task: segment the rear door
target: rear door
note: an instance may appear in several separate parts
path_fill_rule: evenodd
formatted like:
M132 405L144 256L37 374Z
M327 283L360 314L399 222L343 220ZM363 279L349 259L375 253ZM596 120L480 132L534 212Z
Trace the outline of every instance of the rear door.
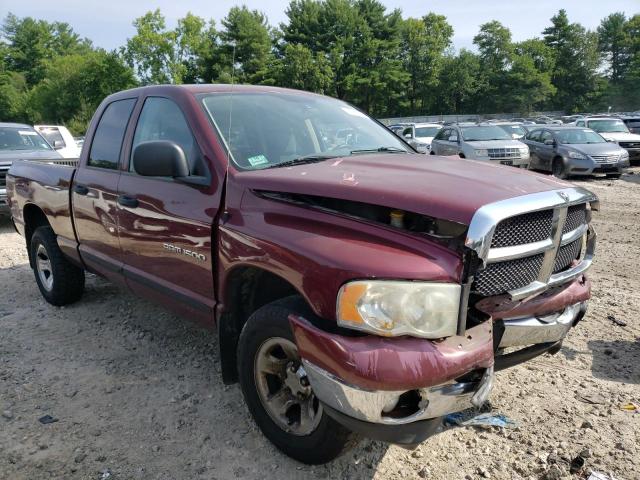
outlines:
M202 149L182 109L174 99L162 96L149 96L145 100L139 115L127 157L127 165L121 176L118 192L118 219L120 227L120 243L124 262L123 271L129 287L137 293L152 299L197 320L207 323L213 321L214 296L212 242L212 226L218 211L220 200L220 185L215 185ZM138 174L132 161L133 151L141 143L156 140L175 141L185 152L193 179L204 180L201 185L164 177L146 177Z
M553 141L553 136L551 132L547 130L544 130L541 135L537 154L540 160L541 166L544 170L551 170L552 162L554 155L554 148L553 144L548 143Z
M74 224L80 244L79 248L82 259L90 269L114 281L122 281L121 272L122 260L119 241L116 202L118 183L120 176L119 164L122 153L123 139L136 102L136 98L127 98L110 102L103 110L92 135L92 142L82 159L74 178L71 195Z

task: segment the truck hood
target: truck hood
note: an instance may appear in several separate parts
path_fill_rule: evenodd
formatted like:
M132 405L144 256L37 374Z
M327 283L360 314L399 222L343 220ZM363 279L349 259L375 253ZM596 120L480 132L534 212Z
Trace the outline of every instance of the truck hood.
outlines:
M29 160L52 159L57 159L62 158L58 152L53 150L2 150L0 153L0 164L10 164L14 160Z
M640 141L640 135L631 133L621 132L601 132L600 135L606 139L616 141L616 142L621 141Z
M470 141L466 142L471 146L476 149L481 149L504 148L521 148L527 146L521 142L517 140L490 140L488 141Z
M254 190L309 195L354 201L399 209L468 225L477 209L486 204L528 194L564 188L571 185L555 178L500 165L451 157L429 156L417 154L377 154L373 155L357 155L297 166L250 171L234 172L234 180L245 187Z

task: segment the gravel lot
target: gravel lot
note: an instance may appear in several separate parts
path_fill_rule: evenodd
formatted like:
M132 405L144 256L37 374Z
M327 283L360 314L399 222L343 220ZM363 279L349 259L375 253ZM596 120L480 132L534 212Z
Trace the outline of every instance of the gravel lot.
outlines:
M597 260L591 274L594 290L588 314L556 356L546 356L499 374L492 396L493 409L518 423L515 429L450 428L411 451L366 440L355 449L328 466L306 467L283 456L264 439L248 415L238 386L224 387L220 378L215 336L95 277L89 277L83 301L66 308L54 308L42 300L28 265L22 238L16 235L5 218L0 224L0 479L168 479L287 478L464 479L468 478L527 479L587 478L591 470L613 474L617 480L640 478L640 414L621 409L628 401L640 406L640 271L640 167L631 174L615 181L600 179L576 182L600 195L602 211L594 216L599 239ZM581 474L569 474L569 463L581 453L585 461ZM47 414L59 421L43 425L37 420Z

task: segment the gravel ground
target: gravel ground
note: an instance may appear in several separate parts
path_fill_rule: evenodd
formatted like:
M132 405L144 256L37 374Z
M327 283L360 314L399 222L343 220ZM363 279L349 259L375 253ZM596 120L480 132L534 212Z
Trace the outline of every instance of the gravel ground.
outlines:
M28 265L22 238L15 234L6 219L0 222L0 458L0 479L123 479L332 478L535 479L586 478L592 470L614 475L616 479L640 479L640 415L620 408L627 402L640 403L640 303L638 261L640 254L640 167L617 181L598 179L577 182L600 195L602 211L594 217L599 237L598 256L591 274L595 291L585 320L571 333L559 355L542 357L499 374L492 396L493 410L515 420L517 429L450 428L411 451L367 440L330 465L309 467L286 458L266 441L249 417L238 386L226 387L221 383L215 335L198 328L93 276L88 279L84 300L68 308L55 308L42 301ZM571 460L582 454L584 461L581 473L569 474ZM37 420L48 414L59 421L44 425Z

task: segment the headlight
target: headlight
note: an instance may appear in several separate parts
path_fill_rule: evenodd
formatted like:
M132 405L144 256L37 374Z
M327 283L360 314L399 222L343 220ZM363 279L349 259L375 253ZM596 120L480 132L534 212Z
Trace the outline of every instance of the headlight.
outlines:
M625 161L629 159L629 152L625 150L620 156L619 160L621 161Z
M488 150L486 149L476 149L475 151L475 155L479 157L487 157L488 155Z
M521 147L519 148L520 154L521 156L525 157L529 155L529 148L527 147Z
M568 154L569 158L578 159L586 159L586 157L585 155L578 152L572 151L571 150Z
M461 286L457 284L401 281L355 281L344 285L339 291L337 305L337 319L340 326L384 336L392 336L407 335L425 338L439 338L455 335L457 330Z

